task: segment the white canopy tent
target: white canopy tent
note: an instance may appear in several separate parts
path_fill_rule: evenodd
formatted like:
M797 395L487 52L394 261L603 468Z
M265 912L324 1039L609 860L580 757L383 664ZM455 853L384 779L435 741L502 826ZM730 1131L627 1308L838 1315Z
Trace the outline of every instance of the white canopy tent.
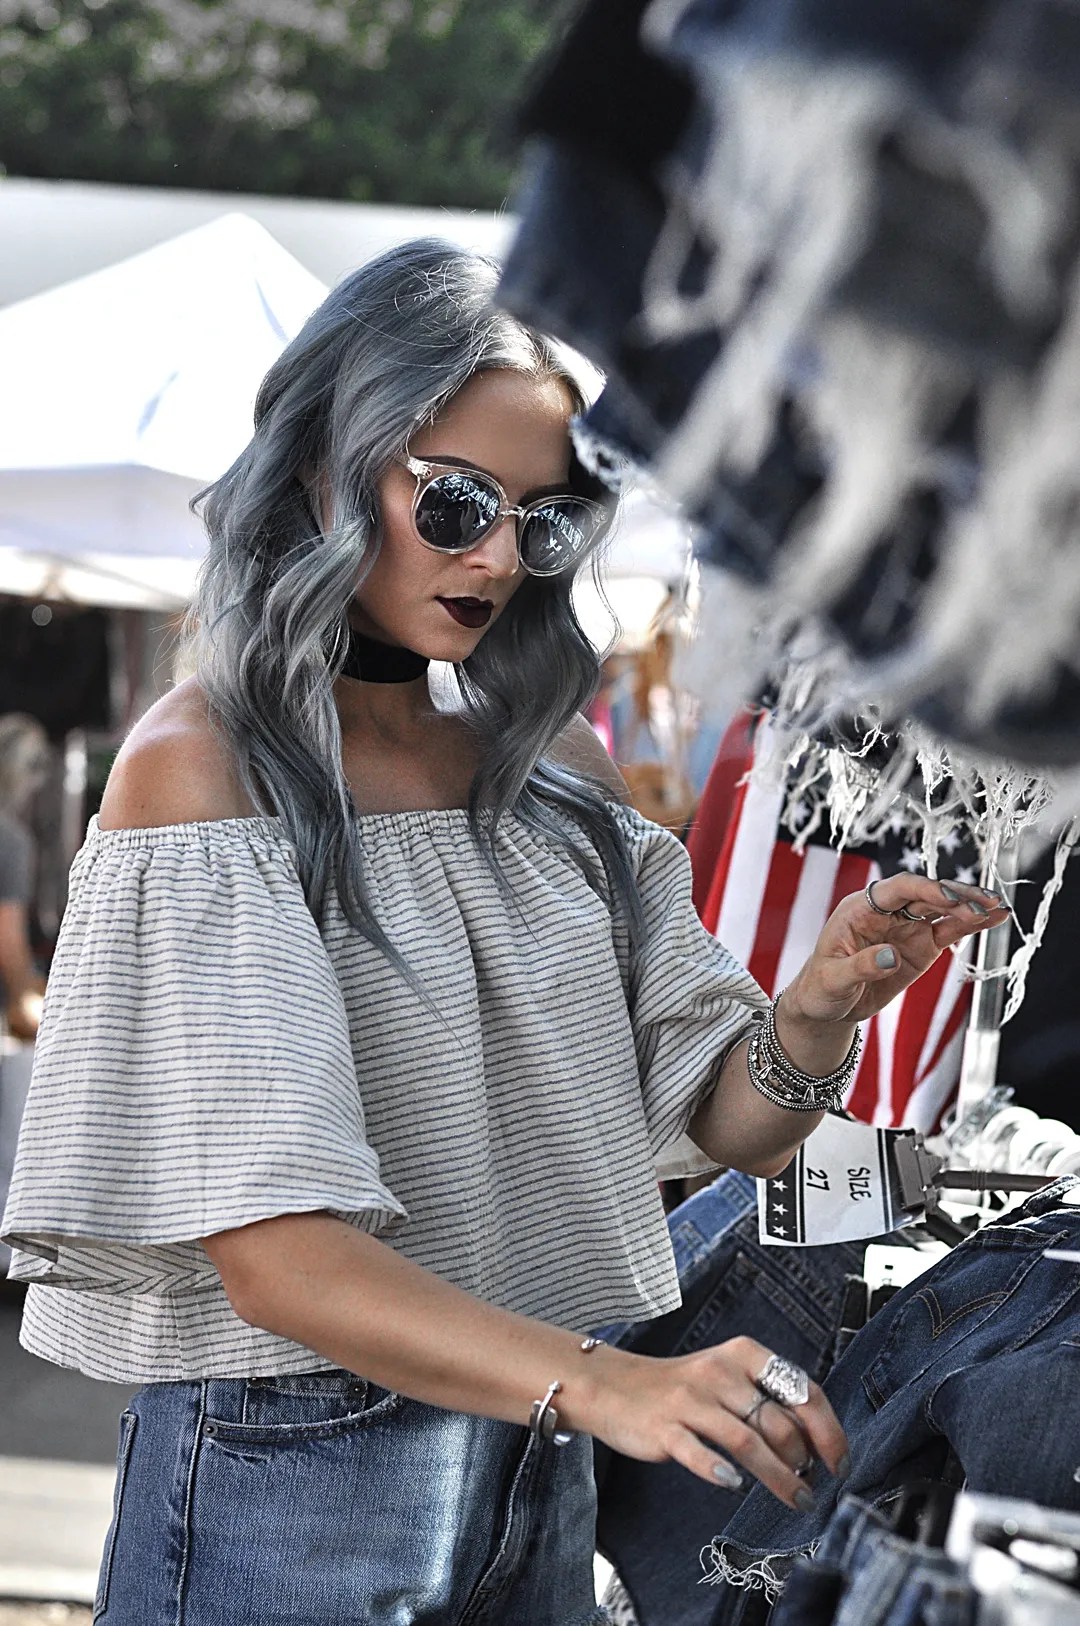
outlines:
M187 604L204 547L201 525L188 511L191 497L230 464L249 438L255 392L264 373L326 292L325 285L250 217L232 212L122 261L0 309L0 592L94 604L174 610ZM609 594L619 620L631 636L644 629L685 558L685 540L674 519L637 498L628 507L608 560ZM580 596L583 619L598 643L608 642L612 621L587 585Z
M233 213L119 263L0 310L0 590L110 604L179 605L186 601L202 549L202 528L187 510L190 497L231 462L249 439L255 390L263 374L322 298L326 288L254 221Z

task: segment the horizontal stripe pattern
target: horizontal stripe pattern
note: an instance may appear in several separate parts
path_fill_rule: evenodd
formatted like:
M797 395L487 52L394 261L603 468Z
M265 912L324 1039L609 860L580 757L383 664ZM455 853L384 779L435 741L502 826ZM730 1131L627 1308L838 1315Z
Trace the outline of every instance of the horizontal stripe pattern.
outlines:
M668 832L620 809L650 925L646 949L632 957L626 931L561 847L510 817L497 833L497 863L514 896L502 893L459 811L364 816L366 874L375 914L430 996L430 1004L331 907L321 934L305 905L291 851L275 820L249 819L105 832L93 822L72 870L70 897L53 965L3 1233L17 1251L12 1273L30 1282L22 1339L33 1352L100 1378L134 1381L315 1370L332 1363L237 1319L198 1238L282 1213L329 1210L482 1299L577 1329L662 1314L680 1300L653 1162L679 1136L762 996L754 981L696 920L685 851Z

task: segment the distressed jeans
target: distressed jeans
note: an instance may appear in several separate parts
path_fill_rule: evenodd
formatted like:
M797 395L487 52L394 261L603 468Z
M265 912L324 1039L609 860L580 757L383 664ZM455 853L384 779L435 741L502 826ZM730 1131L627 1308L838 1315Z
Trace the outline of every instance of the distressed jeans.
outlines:
M683 1295L682 1307L654 1321L610 1330L608 1334L622 1347L653 1356L685 1355L739 1335L749 1336L822 1378L830 1360L846 1274L859 1273L865 1244L839 1244L801 1249L762 1247L757 1240L756 1182L732 1170L679 1206L668 1219ZM675 1463L639 1463L597 1446L598 1545L617 1570L643 1626L710 1626L718 1603L716 1589L702 1585L703 1563L716 1533L739 1507L743 1494L707 1484Z
M842 1489L877 1505L888 1501L920 1468L938 1445L952 1447L972 1490L1030 1500L1054 1508L1080 1510L1080 1277L1076 1265L1044 1258L1044 1250L1080 1245L1080 1208L1062 1202L1078 1182L1072 1177L1056 1182L998 1221L976 1232L884 1306L850 1344L825 1383L826 1392L850 1441L853 1469L844 1487L820 1468L814 1482L816 1509L805 1515L787 1509L760 1487L751 1492L724 1530L719 1548L727 1565L749 1571L809 1549L824 1534ZM734 1601L728 1614L718 1608L717 1623L736 1619Z

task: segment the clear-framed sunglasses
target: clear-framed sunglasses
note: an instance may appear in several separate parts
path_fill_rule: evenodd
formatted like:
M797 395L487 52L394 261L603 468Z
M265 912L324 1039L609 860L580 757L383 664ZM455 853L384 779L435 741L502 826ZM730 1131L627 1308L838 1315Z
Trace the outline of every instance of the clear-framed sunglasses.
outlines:
M568 493L543 497L521 506L510 505L505 489L492 477L476 470L406 455L399 460L418 480L410 512L419 541L434 551L460 555L477 547L496 525L509 516L515 517L518 556L523 570L536 577L552 576L574 567L587 554L611 516L603 504Z

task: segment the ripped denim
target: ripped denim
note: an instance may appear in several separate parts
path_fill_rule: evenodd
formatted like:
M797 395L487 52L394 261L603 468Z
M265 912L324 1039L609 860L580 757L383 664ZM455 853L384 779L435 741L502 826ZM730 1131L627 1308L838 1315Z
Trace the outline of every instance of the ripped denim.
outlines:
M727 1587L768 1584L779 1590L796 1557L822 1540L843 1491L874 1505L886 1505L906 1483L933 1470L935 1453L953 1450L972 1490L1026 1499L1055 1508L1080 1510L1080 1415L1074 1397L1080 1390L1080 1276L1073 1265L1043 1258L1047 1248L1076 1248L1080 1240L1080 1209L1061 1200L1078 1185L1073 1177L1059 1180L998 1221L979 1230L885 1305L852 1341L825 1382L825 1390L849 1438L853 1468L845 1485L819 1467L812 1485L817 1507L806 1515L787 1509L761 1487L754 1488L713 1545L717 1579ZM737 1619L735 1601L715 1614L714 1626Z
M684 1355L743 1333L804 1366L814 1377L822 1377L830 1361L846 1274L860 1271L864 1244L841 1244L805 1249L761 1247L757 1239L756 1182L731 1170L684 1202L668 1218L683 1295L682 1307L654 1321L607 1331L623 1347L654 1356ZM714 1589L701 1584L712 1565L712 1536L739 1507L743 1494L710 1486L674 1463L645 1464L597 1447L598 1545L617 1570L642 1626L710 1626L718 1600Z

